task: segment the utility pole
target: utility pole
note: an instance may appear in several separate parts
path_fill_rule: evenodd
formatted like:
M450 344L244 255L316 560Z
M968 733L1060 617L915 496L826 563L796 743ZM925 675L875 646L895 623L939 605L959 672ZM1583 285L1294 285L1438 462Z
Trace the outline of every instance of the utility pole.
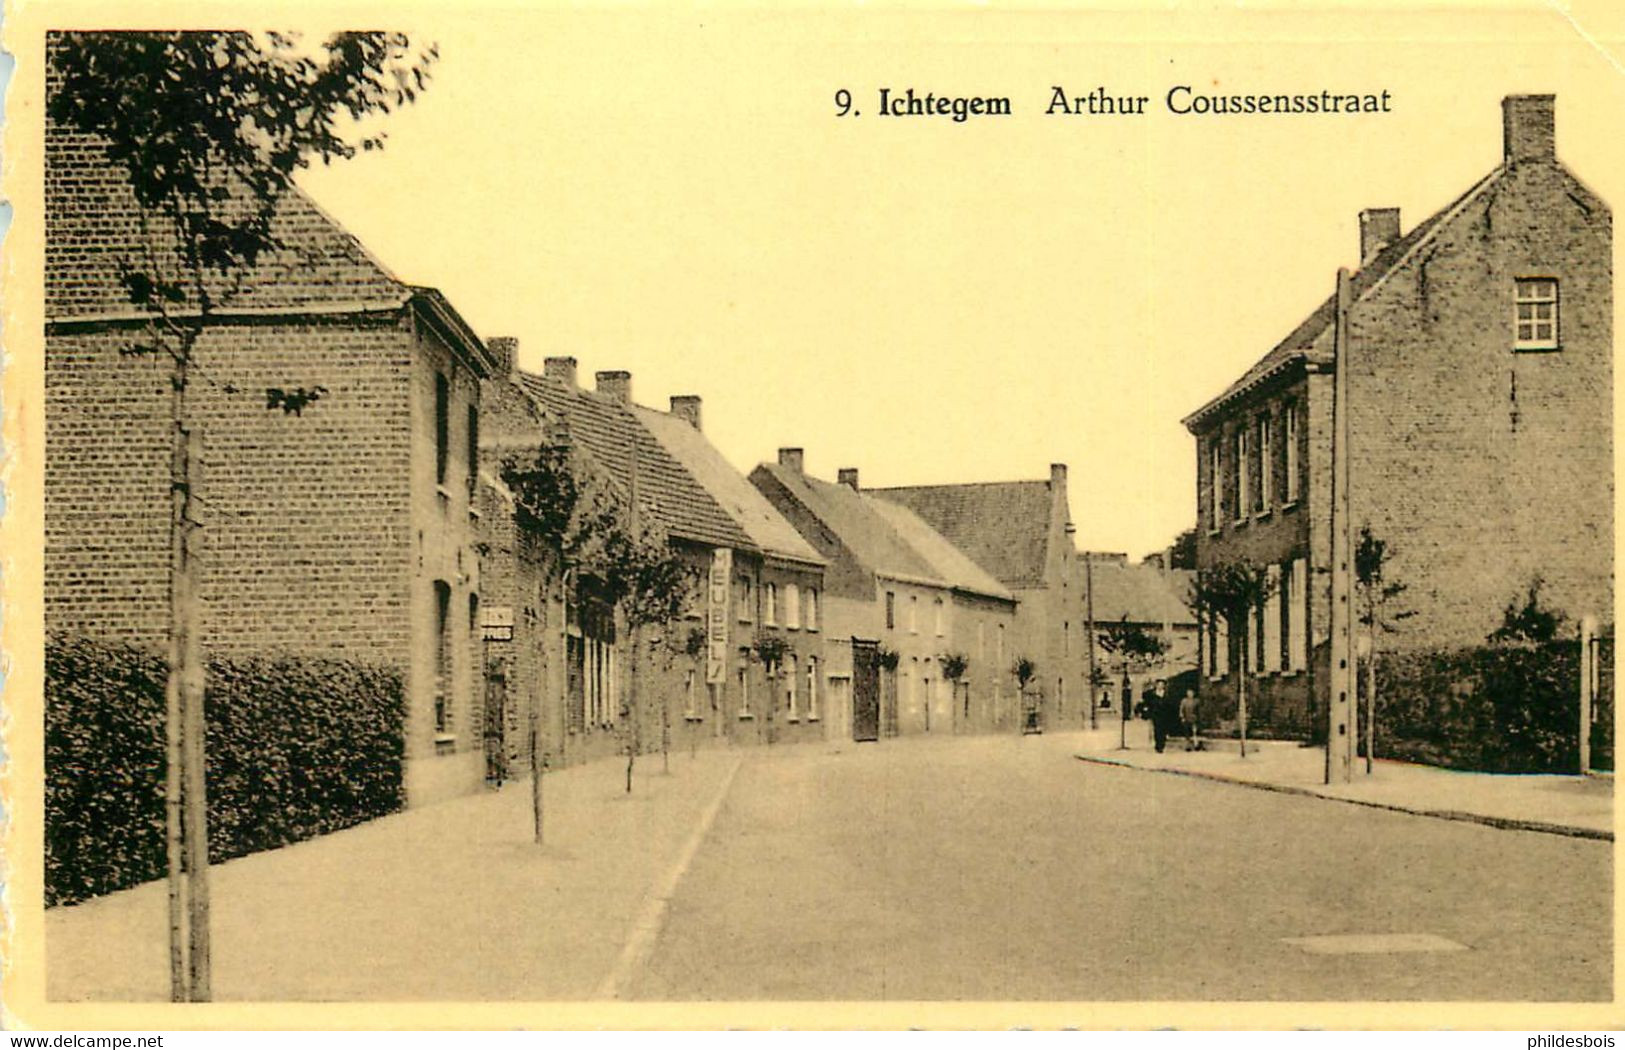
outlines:
M1352 781L1357 730L1355 649L1353 603L1353 551L1350 504L1351 465L1349 395L1349 315L1352 297L1348 269L1338 270L1334 335L1334 397L1333 408L1330 615L1330 669L1326 774L1327 784L1346 783Z
M1085 550L1084 555L1086 589L1085 602L1088 672L1088 685L1090 704L1090 729L1098 728L1098 707L1095 623L1093 614L1092 557L1089 552Z
M641 638L641 627L638 617L633 615L630 632L631 656L627 689L627 761L625 791L631 793L637 745L638 687ZM634 544L640 541L639 472L639 452L635 422L629 419L628 430L630 450L629 485L630 495L629 528Z

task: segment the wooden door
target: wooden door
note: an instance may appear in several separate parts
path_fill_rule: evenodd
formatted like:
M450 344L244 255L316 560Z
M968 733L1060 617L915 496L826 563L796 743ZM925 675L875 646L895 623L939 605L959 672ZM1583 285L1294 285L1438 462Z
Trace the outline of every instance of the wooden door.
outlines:
M875 741L879 740L880 720L879 674L877 658L877 642L852 640L852 657L853 669L851 693L852 701L852 735L854 741Z

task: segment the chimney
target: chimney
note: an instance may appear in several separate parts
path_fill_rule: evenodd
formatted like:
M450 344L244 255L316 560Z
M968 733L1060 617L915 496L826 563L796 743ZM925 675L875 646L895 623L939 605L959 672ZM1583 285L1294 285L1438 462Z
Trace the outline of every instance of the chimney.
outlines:
M778 451L778 461L779 465L800 474L804 471L804 458L803 449L799 448L781 447Z
M631 405L631 373L627 371L614 370L595 372L596 391L615 400L624 405Z
M496 336L486 339L486 345L496 364L496 377L501 378L511 378L516 369L518 346L518 338L503 336Z
M1514 95L1503 98L1504 161L1509 165L1531 160L1551 160L1555 158L1555 94L1538 95Z
M1050 467L1050 483L1052 487L1061 487L1066 485L1068 470L1066 463L1052 463Z
M700 396L694 395L672 395L670 399L670 414L683 420L698 431L702 430L701 422L702 418L701 413L702 400Z
M573 390L577 385L577 361L575 357L562 356L546 357L544 361L544 377L557 380Z
M838 483L849 487L854 491L859 491L859 473L858 468L852 467L839 468L837 477Z
M1360 246L1360 261L1363 266L1385 247L1398 241L1401 235L1400 210L1396 207L1364 209L1359 214Z

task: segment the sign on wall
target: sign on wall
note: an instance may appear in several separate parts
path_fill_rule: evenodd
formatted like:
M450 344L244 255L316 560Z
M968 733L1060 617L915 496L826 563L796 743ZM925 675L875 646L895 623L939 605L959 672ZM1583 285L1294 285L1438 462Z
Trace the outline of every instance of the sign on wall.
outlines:
M732 549L714 549L709 573L706 621L706 682L719 685L725 678L728 654L728 624L732 571Z
M507 606L486 606L481 608L481 627L482 639L486 641L511 641L513 637L514 617L512 608Z

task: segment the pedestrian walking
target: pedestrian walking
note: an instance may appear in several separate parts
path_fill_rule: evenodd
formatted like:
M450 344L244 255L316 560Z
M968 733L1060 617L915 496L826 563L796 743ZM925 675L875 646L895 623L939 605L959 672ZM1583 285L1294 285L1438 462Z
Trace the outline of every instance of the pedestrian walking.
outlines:
M1157 681L1149 687L1146 699L1147 714L1152 724L1155 750L1159 753L1163 752L1174 721L1177 716L1177 709L1171 704L1162 682Z
M1179 719L1187 736L1187 750L1199 750L1197 736L1198 703L1195 690L1187 688L1179 706Z

